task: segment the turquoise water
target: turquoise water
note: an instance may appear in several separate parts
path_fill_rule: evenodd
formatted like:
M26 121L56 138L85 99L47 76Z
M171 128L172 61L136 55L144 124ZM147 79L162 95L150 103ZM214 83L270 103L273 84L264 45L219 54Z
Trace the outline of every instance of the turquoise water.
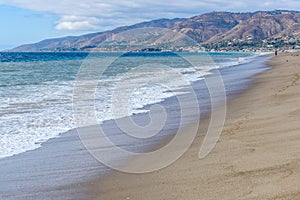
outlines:
M168 84L178 88L185 86L173 79L167 73L165 77L156 78L155 71L162 70L161 66L168 66L180 73L189 82L195 82L210 74L211 70L235 66L239 64L249 62L258 55L251 53L183 53L179 54L169 53L94 53L90 54L86 53L0 53L0 149L0 158L7 157L40 147L43 142L75 127L72 117L73 115L72 102L74 85L79 71L83 65L95 65L93 73L99 73L99 69L103 69L103 73L99 75L99 86L95 92L95 107L98 123L115 118L111 110L112 104L112 92L117 84L128 79L145 83L135 87L130 99L127 115L148 112L145 106L161 102L170 97L178 95L162 85ZM154 69L151 73L147 72L137 74L133 73L136 68L142 69L146 65L150 65ZM147 84L151 80L152 84ZM152 83L156 80L157 84Z

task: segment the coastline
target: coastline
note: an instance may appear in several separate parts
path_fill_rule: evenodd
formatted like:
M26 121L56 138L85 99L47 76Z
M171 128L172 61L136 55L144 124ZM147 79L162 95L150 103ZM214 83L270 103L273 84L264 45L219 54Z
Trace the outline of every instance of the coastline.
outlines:
M115 172L111 173L103 179L91 182L87 184L94 199L222 199L296 199L300 197L300 170L299 148L300 136L296 134L300 129L298 121L300 115L299 106L299 86L300 78L298 72L300 67L298 62L298 54L284 53L272 59L268 64L271 69L254 77L252 86L228 102L227 116L224 129L218 143L213 151L204 160L199 160L198 153L208 121L208 117L200 123L200 128L197 136L192 145L184 155L169 167L152 173L138 175Z
M71 130L60 134L60 136L41 143L41 148L36 149L12 156L0 159L0 167L1 173L0 178L1 182L0 187L0 197L6 199L51 199L55 198L66 199L92 199L93 194L88 191L90 187L86 187L86 182L91 183L91 181L101 179L112 171L94 159L85 148L78 137L76 130ZM262 65L267 58L259 57L255 60L231 67L226 67L219 70L225 72L224 77L229 85L230 97L234 97L236 93L241 91L250 86L249 78L265 69ZM170 124L166 128L166 134L173 133L173 124L178 118L178 112L174 105L175 96L167 99L161 104L166 108L171 110ZM153 141L143 142L137 145L131 146L137 150L152 148L156 148L155 144L160 144L163 139L159 136ZM204 81L200 81L195 84L195 91L200 94L199 100L204 101L207 93L203 91ZM138 120L144 121L147 115L141 114L132 116ZM110 134L118 133L118 130L113 128L108 120L107 128L111 129ZM209 106L204 102L201 109L207 112L209 111ZM256 69L249 72L246 71L253 68ZM245 69L246 73L242 73L241 69Z

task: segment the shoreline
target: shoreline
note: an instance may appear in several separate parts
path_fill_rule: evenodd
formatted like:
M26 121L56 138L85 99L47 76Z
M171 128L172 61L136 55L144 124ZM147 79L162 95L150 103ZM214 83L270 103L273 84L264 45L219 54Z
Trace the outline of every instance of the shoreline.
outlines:
M283 53L269 61L268 65L271 69L257 75L252 79L254 84L249 88L239 94L228 102L228 111L224 129L218 143L213 151L204 160L199 160L198 155L199 149L202 142L207 122L207 118L201 122L198 134L192 145L184 155L169 167L152 173L138 175L115 172L108 175L103 179L87 183L94 200L101 199L294 199L300 197L300 179L300 160L297 158L300 152L299 146L300 136L296 134L300 129L297 120L300 115L299 104L300 96L297 92L299 88L298 79L300 83L298 71L300 67L297 61L298 53Z
M20 193L9 189L17 186L20 188L24 188L22 194L19 198L21 199L32 198L29 196L38 196L44 199L52 199L53 196L60 196L65 198L78 199L93 199L94 193L90 188L94 189L94 184L100 179L105 179L111 175L111 170L98 162L89 154L81 143L76 132L72 130L59 135L60 137L52 139L42 144L41 148L30 151L0 160L1 171L3 172L1 177L2 181L0 193L9 199L16 199L16 195ZM226 73L225 77L229 74L238 74L231 77L230 75L227 80L230 86L238 87L230 89L229 98L234 99L247 88L252 87L252 82L248 80L252 79L253 75L266 70L266 67L254 67L255 71L244 74L240 74L242 68L253 69L252 62L256 63L255 65L259 66L267 60L259 57L249 63L223 69ZM201 121L203 131L207 128L203 124L208 124ZM157 142L157 146L150 144L155 148L160 147L161 143ZM19 181L21 177L28 181ZM172 104L169 99L165 104ZM39 182L33 177L40 177ZM236 75L244 77L244 80ZM240 84L232 84L234 81ZM32 167L35 171L31 172ZM45 185L41 188L39 185ZM63 181L58 181L63 178ZM7 177L5 174L9 174ZM41 192L43 193L41 197Z
M24 140L20 142L22 144L21 145L13 147L9 146L7 148L9 151L3 153L0 159L2 159L10 157L30 151L35 150L41 148L42 144L46 143L49 140L54 139L59 137L63 134L74 129L74 127L69 127L69 125L63 123L64 121L63 122L53 125L55 126L50 126L48 127L52 127L47 129L47 128L39 132L43 133L47 133L43 135L38 137L38 139L33 138L29 138L26 147L23 143ZM237 66L251 62L253 62L254 58L261 57L261 55L259 54L254 54L251 56L247 56L243 59L243 62L233 61L232 63L228 62L224 62L227 64L223 67L225 68L234 66ZM65 119L70 118L68 117L70 116L66 115L62 117ZM110 121L110 119L103 119L105 120L101 122ZM164 101L170 97L165 97L167 98L163 98L163 102ZM131 117L133 115L140 114L138 113L132 113ZM151 105L146 103L144 107ZM45 120L42 115L41 120L41 121ZM11 150L11 148L15 148L17 150ZM40 135L35 133L33 134L30 135ZM25 122L29 123L31 123L30 121L28 122L25 120ZM60 110L56 111L59 112L63 112ZM65 105L61 107L68 107ZM234 53L240 53L238 52L231 52ZM66 112L68 111L62 110ZM67 129L64 127L68 127ZM22 148L18 147L22 146ZM6 99L5 102L3 103L6 103ZM17 140L18 138L14 139ZM208 73L210 73L209 70ZM200 80L195 81L196 82ZM26 119L26 117L23 118ZM212 71L214 70L213 68ZM55 115L54 118L56 117Z

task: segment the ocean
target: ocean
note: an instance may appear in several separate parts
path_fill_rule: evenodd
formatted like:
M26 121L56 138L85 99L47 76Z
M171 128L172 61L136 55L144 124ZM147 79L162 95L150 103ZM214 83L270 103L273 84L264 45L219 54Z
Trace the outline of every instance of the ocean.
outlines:
M1 103L0 108L0 158L10 156L41 147L42 142L46 141L51 138L59 136L59 134L75 128L75 124L72 118L72 105L73 89L75 80L82 63L92 59L88 53L0 53L0 99ZM203 66L186 66L185 63L175 61L177 57L169 53L137 53L129 55L118 60L124 54L112 53L94 53L91 57L96 57L99 62L108 58L117 59L113 66L109 67L103 76L98 78L102 80L103 86L96 91L95 105L99 122L115 118L111 114L111 92L115 84L122 76L126 72L132 68L137 67L149 62L158 63L169 66L176 69L186 77L187 81L194 82L201 79L215 68L221 68L233 66L243 62L250 62L256 55L252 53L213 53L209 54L185 53L184 56L192 58L197 57L205 57L210 56L213 61L214 66L204 66L211 63L202 63ZM131 99L129 115L148 111L141 109L146 105L158 103L175 94L167 93L167 89L157 85L146 84L136 90ZM147 76L145 73L145 77L140 77L147 83L146 77L153 79L156 76ZM166 75L167 81L172 82Z
M184 123L188 124L201 119L196 110L200 110L201 115L211 111L210 92L206 81L207 77L218 77L222 82L227 99L232 98L241 91L251 86L251 77L256 74L267 69L264 64L268 57L260 57L261 54L251 53L177 53L163 52L141 53L81 53L77 52L63 53L18 53L2 52L0 56L0 165L1 174L0 193L6 199L36 199L37 195L43 199L51 199L64 196L64 199L73 199L70 194L80 196L82 192L74 192L72 187L66 187L98 176L109 169L105 166L99 167L99 162L89 155L80 142L75 127L94 125L95 123L102 124L111 141L126 150L138 153L148 151L163 138L175 132L180 122L180 98L188 105L190 101L188 94L192 93L196 95L198 104L190 107ZM146 127L152 119L150 114L152 105L161 105L168 114L158 137L154 136L149 140L145 136L137 137L124 137L115 120L130 116L139 126ZM91 103L92 112L82 112L80 104L76 104L82 100ZM78 119L77 111L88 115ZM118 155L109 155L109 159L117 159ZM84 99L77 98L78 92ZM83 86L81 90L77 90L78 86ZM91 113L95 119L89 119ZM15 187L21 189L16 192Z

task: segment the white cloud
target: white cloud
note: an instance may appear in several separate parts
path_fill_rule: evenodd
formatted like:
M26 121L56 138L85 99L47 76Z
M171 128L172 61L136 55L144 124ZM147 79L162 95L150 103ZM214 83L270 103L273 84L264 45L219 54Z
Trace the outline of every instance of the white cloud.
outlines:
M300 1L296 0L269 0L265 1L255 0L250 1L236 0L226 1L228 0L142 0L59 0L0 0L0 5L7 5L43 12L54 14L61 18L57 21L56 28L60 30L100 30L109 29L116 26L127 25L146 20L162 18L187 17L211 11L249 11L260 10L283 9L300 9Z
M71 30L69 31L78 30L96 30L97 28L98 27L91 24L87 21L71 22L67 21L65 22L61 22L58 24L57 24L55 28L58 30Z
M54 27L58 30L67 30L71 31L80 30L95 30L99 29L98 23L99 24L101 24L101 20L95 17L87 17L77 16L71 15L73 16L64 16L58 21L56 27Z

